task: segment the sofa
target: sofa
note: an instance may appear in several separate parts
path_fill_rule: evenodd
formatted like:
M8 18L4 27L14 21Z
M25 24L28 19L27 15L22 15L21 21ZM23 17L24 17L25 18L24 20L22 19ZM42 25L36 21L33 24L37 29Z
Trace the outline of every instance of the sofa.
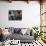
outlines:
M27 28L15 28L11 27L10 26L9 31L11 34L7 37L11 39L10 40L16 39L14 40L20 40L21 43L28 43L33 42L34 38L32 34L33 31L31 29ZM26 30L27 30L27 31L26 32Z
M7 33L5 35L6 30L6 28L5 30L4 28L5 32L3 32L4 34L3 35L3 39L1 40L6 41L9 39L10 40L14 40L12 39L16 40L20 40L21 43L29 43L34 41L34 38L32 34L33 34L33 31L29 28L19 28L9 27L7 30Z

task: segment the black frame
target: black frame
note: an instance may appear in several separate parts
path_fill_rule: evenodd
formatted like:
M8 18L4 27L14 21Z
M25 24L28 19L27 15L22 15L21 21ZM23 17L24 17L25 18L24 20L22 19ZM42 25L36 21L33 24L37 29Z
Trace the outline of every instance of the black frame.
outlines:
M22 10L9 10L9 11L8 15L9 13L8 18L10 20L22 20Z

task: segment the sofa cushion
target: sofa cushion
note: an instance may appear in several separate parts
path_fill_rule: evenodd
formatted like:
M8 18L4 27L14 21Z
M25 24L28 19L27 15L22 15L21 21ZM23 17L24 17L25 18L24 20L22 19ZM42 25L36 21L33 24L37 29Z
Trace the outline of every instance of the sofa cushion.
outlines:
M9 27L8 32L11 32L9 33L14 34L14 27Z
M14 28L14 33L20 33L21 29L19 28Z
M27 29L21 29L21 33L24 35L27 31Z

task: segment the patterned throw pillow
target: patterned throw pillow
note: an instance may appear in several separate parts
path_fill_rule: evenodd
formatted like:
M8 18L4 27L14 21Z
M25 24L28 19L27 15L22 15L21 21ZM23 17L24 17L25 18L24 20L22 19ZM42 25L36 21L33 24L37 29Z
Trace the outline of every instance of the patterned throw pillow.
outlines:
M14 28L14 33L20 33L21 29L19 28Z

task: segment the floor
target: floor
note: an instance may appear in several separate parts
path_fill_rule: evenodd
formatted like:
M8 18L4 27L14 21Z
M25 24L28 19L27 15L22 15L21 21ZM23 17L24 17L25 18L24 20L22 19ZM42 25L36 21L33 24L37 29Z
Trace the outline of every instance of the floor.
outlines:
M23 43L12 45L8 44L2 45L5 46L46 46L46 44L41 40L36 41L38 40L34 41L33 43ZM2 46L1 44L0 46Z
M46 46L45 42L44 44L42 40L40 40L36 41L38 40L34 41L33 43L29 43L28 45L28 43L24 44L21 45L23 46Z

